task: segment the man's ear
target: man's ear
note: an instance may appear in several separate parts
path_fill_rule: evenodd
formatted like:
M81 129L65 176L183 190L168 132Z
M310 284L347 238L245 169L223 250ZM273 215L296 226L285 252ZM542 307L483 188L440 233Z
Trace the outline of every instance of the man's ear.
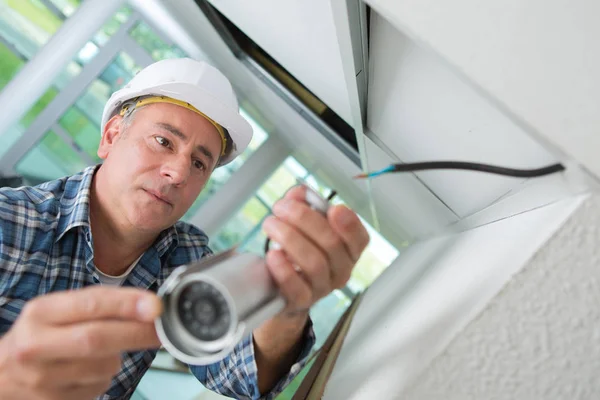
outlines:
M112 148L122 134L122 125L121 123L124 118L119 115L115 115L105 125L99 146L97 153L101 159L106 159Z

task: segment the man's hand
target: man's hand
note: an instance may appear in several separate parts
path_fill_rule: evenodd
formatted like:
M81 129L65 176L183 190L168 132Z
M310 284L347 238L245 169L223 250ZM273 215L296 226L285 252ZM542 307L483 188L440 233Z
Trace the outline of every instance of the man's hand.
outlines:
M121 352L161 347L152 322L161 313L161 302L154 294L137 289L93 287L74 291L60 292L38 297L27 303L13 326L0 341L0 399L52 399L71 400L91 399L107 391L112 378L121 370Z
M268 236L280 245L281 249L269 251L267 255L267 265L281 292L287 301L287 306L282 315L293 315L306 312L314 303L334 290L343 287L349 279L353 268L369 241L369 234L355 213L343 206L334 206L329 209L326 217L311 208L305 201L306 188L299 186L290 190L283 199L277 202L273 207L274 215L265 220L263 227Z

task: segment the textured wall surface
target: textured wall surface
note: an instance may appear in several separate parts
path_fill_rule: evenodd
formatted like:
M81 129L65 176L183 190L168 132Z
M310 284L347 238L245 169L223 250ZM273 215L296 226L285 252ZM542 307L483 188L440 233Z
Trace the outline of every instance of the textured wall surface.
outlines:
M399 256L368 289L354 317L333 371L324 392L324 400L388 399L399 396L421 375L467 326L485 310L489 304L503 289L532 259L581 206L589 196L578 196L465 231L437 237L415 243L400 252Z
M554 235L523 270L510 281L479 317L472 321L467 327L411 386L405 393L394 394L404 400L455 399L504 399L509 400L600 399L600 196L591 198L573 214L564 227Z

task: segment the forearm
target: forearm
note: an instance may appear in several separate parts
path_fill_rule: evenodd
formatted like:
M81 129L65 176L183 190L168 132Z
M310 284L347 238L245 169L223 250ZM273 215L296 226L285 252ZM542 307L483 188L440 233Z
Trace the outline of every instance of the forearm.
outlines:
M277 383L282 377L288 373L291 367L297 360L303 347L303 335L308 319L308 312L294 317L278 316L266 322L260 327L253 332L254 347L259 389L262 395L269 392Z

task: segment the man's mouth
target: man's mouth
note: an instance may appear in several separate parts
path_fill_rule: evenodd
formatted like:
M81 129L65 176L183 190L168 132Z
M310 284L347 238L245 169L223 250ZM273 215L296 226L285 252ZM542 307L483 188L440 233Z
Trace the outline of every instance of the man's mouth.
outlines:
M173 205L167 198L163 196L158 192L150 190L145 189L143 190L156 199L162 202L167 204L167 205L171 206Z

